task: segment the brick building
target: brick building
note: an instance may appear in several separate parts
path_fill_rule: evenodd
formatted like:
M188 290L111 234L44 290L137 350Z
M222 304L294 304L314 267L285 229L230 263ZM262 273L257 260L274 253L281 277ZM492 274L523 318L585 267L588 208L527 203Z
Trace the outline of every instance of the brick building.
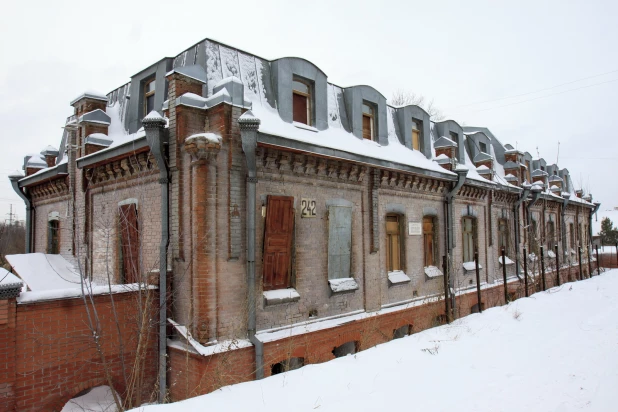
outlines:
M131 77L131 81L106 95L86 92L71 102L75 112L66 121L58 150L51 146L24 158L25 176L10 176L14 187L27 206L27 252L59 254L79 268L82 276L96 283L131 283L159 279L161 319L159 333L159 378L174 401L210 391L218 387L341 356L478 310L475 252L478 256L482 294L481 307L493 306L523 295L525 262L531 289L540 285L539 264L543 259L549 271L558 259L564 281L577 275L580 246L584 263L588 258L590 218L599 205L574 185L567 171L500 141L486 127L463 127L453 120L434 122L420 106L392 107L380 92L369 86L341 87L331 83L321 69L303 58L283 58L270 61L207 39L171 58L164 58Z

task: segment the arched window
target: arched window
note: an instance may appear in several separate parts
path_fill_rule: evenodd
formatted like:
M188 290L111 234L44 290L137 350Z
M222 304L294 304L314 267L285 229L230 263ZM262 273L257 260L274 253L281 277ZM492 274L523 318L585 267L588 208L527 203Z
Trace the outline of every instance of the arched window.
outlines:
M53 218L48 221L48 243L47 254L59 254L60 252L59 236L60 232L59 219L57 218Z
M423 218L423 236L424 258L424 267L433 266L437 266L437 257L436 259L437 251L436 218L432 216L427 216Z
M375 109L372 104L363 101L362 108L362 135L364 139L375 140Z
M396 214L388 214L386 217L386 256L387 270L388 272L403 270L403 252L401 223L402 221L400 216Z
M312 94L311 92L312 88L309 82L294 77L293 84L293 121L305 124L311 126L312 124Z
M155 79L152 79L144 84L144 116L148 114L154 110L155 90Z

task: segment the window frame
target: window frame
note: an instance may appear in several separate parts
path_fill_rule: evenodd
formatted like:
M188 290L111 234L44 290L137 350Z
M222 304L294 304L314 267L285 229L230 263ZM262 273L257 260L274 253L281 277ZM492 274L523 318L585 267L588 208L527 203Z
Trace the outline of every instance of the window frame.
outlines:
M505 253L508 257L509 249L509 228L508 219L504 218L498 218L498 244L499 250L497 252L501 254L502 247L504 247ZM505 230L500 230L502 226Z
M411 145L413 150L422 151L422 147L421 143L422 141L422 126L423 128L422 120L419 120L415 118L412 118L411 125L412 123L411 130L412 135L411 137L412 143ZM418 147L416 149L415 144L415 133L416 131L417 139L417 143Z
M48 220L48 243L47 254L60 254L60 222L58 218L53 218Z
M301 78L297 76L293 76L292 81L292 117L293 121L298 123L302 123L294 120L294 96L295 94L306 98L307 104L307 114L306 112L307 119L307 123L303 123L309 126L313 127L315 122L313 116L313 94L313 84L308 80ZM295 82L303 84L307 87L308 93L303 92L295 89Z
M376 141L376 104L363 100L361 104L361 108L362 122L361 121L363 139L367 140ZM364 120L365 117L369 118L370 130L370 138L368 139L364 137L365 133ZM362 106L366 106L371 109L371 114L365 113Z
M479 151L483 153L488 154L487 149L487 144L485 142L479 141Z
M385 260L387 273L397 271L401 271L405 272L405 255L404 251L405 249L402 223L404 220L403 215L396 213L388 213L385 217L385 238L386 246L385 250L386 256ZM398 268L394 268L393 252L392 235L396 235L398 239L398 254L399 266ZM389 218L395 218L397 223L397 233L390 233L388 228Z
M438 243L437 234L438 236L437 224L438 220L436 216L432 215L423 216L422 229L423 227L423 261L424 267L433 266L438 266L438 253L437 249ZM428 265L427 262L427 255L426 246L427 244L426 235L431 234L432 238L432 263ZM431 232L425 230L425 226L426 220L430 220L432 227Z
M464 216L461 221L462 233L462 258L463 262L470 262L474 261L474 253L477 249L476 223L476 218L469 216ZM466 231L466 226L465 221L469 220L471 224L470 231ZM467 251L466 244L470 243L472 249ZM467 234L470 234L471 240L466 241ZM465 255L470 254L470 257Z
M155 96L156 92L156 77L144 82L143 87L143 104L144 116L148 115L149 114L148 109L148 97ZM148 91L148 87L152 84L154 84L154 88L152 91ZM153 109L151 110L154 110L154 97L153 98Z

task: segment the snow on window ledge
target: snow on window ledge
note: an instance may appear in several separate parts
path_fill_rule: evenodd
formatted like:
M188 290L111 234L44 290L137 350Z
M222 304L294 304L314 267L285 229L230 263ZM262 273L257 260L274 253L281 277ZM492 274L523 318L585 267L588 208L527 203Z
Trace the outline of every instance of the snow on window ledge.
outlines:
M443 276L443 274L439 268L435 266L428 266L424 268L424 272L428 278L436 278L442 276Z
M398 270L400 271L393 271L388 273L389 286L392 286L400 284L405 284L410 282L411 280L409 276L404 273L405 272Z
M548 250L547 253L547 257L551 258L555 258L556 256L556 255L552 250Z
M515 262L511 260L508 256L504 256L506 257L504 258L507 266L510 265L514 264ZM501 255L498 259L501 266L502 265L503 265L502 257Z
M355 279L350 277L350 278L329 279L328 281L331 290L333 294L340 293L352 292L360 288L359 287Z
M265 306L296 302L300 299L300 294L293 288L288 288L286 289L272 290L263 292L264 302Z
M297 122L294 121L293 124L295 127L306 130L314 132L318 132L318 129L315 128L311 126L307 125L303 123Z
M476 270L476 265L474 261L469 261L471 262L463 262L462 267L463 265L464 270L468 272L471 272ZM479 269L481 269L483 268L481 264L479 264Z

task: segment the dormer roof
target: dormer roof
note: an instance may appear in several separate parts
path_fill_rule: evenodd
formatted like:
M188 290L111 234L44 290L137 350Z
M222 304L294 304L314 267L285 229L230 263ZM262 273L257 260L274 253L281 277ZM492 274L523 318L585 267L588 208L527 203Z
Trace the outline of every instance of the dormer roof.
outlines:
M488 154L483 152L479 152L474 158L473 161L476 162L489 160L493 160L492 156Z
M449 147L457 147L457 145L454 141L449 138L445 136L441 136L434 144L434 148Z

